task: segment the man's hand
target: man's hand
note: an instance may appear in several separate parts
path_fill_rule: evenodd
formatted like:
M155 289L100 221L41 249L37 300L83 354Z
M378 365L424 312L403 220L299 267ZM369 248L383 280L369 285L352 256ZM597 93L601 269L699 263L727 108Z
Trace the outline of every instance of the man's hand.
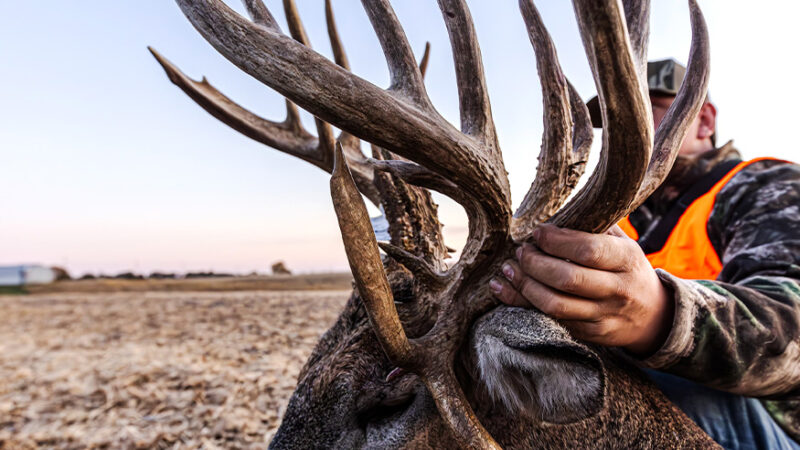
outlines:
M551 225L543 225L534 232L533 238L536 246L526 244L517 249L516 260L508 260L503 265L503 277L494 278L490 284L493 292L504 303L515 306L535 307L558 320L579 339L606 346L618 346L640 355L653 353L663 344L671 328L674 312L673 300L637 244L626 236L619 227L615 226L605 234L594 234L559 228Z

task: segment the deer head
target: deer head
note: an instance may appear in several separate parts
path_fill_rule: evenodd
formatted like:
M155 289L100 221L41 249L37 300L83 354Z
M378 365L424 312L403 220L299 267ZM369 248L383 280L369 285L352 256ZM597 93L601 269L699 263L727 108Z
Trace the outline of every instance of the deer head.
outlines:
M252 20L244 19L219 0L176 0L185 15L208 42L238 67L288 98L285 122L268 122L237 105L207 83L191 80L155 52L171 79L209 112L246 135L332 172L331 194L358 291L336 325L322 340L304 370L287 417L321 402L327 414L357 425L359 411L369 410L379 384L385 398L402 405L426 387L398 419L425 423L429 434L448 428L462 447L491 448L499 447L474 413L454 368L483 371L484 389L512 408L526 408L523 397L533 397L539 416L553 422L575 420L597 411L604 387L603 369L596 352L572 340L564 330L538 312L515 312L536 335L522 339L509 332L507 310L487 313L497 306L486 286L518 243L526 241L536 226L544 222L590 232L604 232L646 199L668 174L687 129L702 104L708 81L708 43L704 19L694 0L689 0L693 34L685 83L656 134L653 130L646 78L649 4L647 0L574 0L574 7L586 53L596 82L603 121L601 160L583 188L564 205L583 170L593 135L587 108L560 69L554 46L531 0L519 0L520 7L536 56L544 97L544 135L536 178L517 211L512 216L509 186L492 117L478 42L465 0L437 0L452 43L462 122L458 130L434 109L423 85L424 63L419 66L388 0L366 0L362 2L386 56L391 75L391 86L384 90L351 73L335 28L329 0L325 4L336 63L311 50L292 1L284 0L291 36L285 36L261 0L244 0ZM448 268L443 261L447 254L427 189L438 191L462 205L469 219L469 235L459 260ZM393 228L391 243L376 243L361 194L385 207ZM295 104L316 116L317 137L302 129ZM406 270L386 271L379 248ZM358 438L339 432L335 446L355 445ZM374 144L372 159L360 152L358 138ZM334 377L320 368L338 364L344 377ZM534 349L532 361L507 349ZM307 420L323 434L325 417ZM581 392L571 404L564 394L569 387ZM419 422L436 410L441 420ZM345 131L336 139L329 123ZM458 358L466 353L478 353L474 358ZM373 396L358 396L358 389Z

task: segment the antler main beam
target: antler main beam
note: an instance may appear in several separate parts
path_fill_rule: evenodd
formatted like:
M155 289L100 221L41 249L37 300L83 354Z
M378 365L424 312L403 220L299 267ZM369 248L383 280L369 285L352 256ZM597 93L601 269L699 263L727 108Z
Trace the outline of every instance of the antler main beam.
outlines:
M485 203L492 216L501 221L508 221L510 200L504 168L485 156L478 141L466 137L439 115L427 110L422 105L401 99L347 71L306 47L272 29L259 26L241 17L219 0L176 0L183 12L201 34L224 56L247 73L279 92L319 118L374 144L419 163L452 180ZM476 187L473 180L485 180L485 184Z

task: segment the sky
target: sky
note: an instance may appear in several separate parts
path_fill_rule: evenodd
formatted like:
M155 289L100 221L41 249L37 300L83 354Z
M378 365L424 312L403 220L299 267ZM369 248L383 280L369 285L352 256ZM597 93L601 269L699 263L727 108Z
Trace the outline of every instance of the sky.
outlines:
M151 45L196 80L204 76L225 94L266 119L283 120L283 98L225 60L190 25L174 2L155 0L121 1L39 2L0 0L0 265L30 263L65 266L72 274L95 273L210 270L239 273L268 272L270 264L279 260L300 273L348 269L329 195L328 176L316 167L244 137L212 117L171 84L145 47ZM795 141L798 63L795 54L800 38L796 22L800 3L782 1L700 0L709 26L712 58L710 94L718 109L718 141L734 140L746 159L766 155L799 160ZM469 1L481 46L494 115L516 206L534 178L542 130L541 95L534 56L515 0ZM429 40L433 47L426 82L428 92L439 113L457 125L458 103L450 47L441 15L433 0L402 0L393 5L418 57ZM388 71L373 31L358 0L335 0L334 8L353 71L378 86L388 86ZM565 73L585 99L594 95L595 89L569 2L536 1L555 43ZM649 59L673 57L685 63L691 37L685 1L653 1ZM331 57L324 24L323 0L296 0L315 50ZM465 240L466 218L457 204L437 195L447 242L457 248ZM280 2L267 0L267 4L284 25ZM304 123L313 132L313 119L306 113ZM229 0L228 4L243 14L239 1Z

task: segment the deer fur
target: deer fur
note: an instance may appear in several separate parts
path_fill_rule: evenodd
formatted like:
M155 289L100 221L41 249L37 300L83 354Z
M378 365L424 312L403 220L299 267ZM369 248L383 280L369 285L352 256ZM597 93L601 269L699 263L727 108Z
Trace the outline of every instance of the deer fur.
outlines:
M470 339L459 360L459 377L480 421L503 448L531 449L580 448L713 448L717 445L672 403L635 367L622 354L577 343L553 320L534 310L499 306L479 319L471 331ZM391 382L386 382L386 375L394 366L381 351L358 294L354 293L336 323L321 339L302 371L281 425L269 447L276 450L318 448L407 448L456 449L459 445L439 415L432 397L418 377L408 373ZM416 308L413 281L404 273L391 273L390 277L396 297L401 301L398 308L410 335L421 333L431 323Z

